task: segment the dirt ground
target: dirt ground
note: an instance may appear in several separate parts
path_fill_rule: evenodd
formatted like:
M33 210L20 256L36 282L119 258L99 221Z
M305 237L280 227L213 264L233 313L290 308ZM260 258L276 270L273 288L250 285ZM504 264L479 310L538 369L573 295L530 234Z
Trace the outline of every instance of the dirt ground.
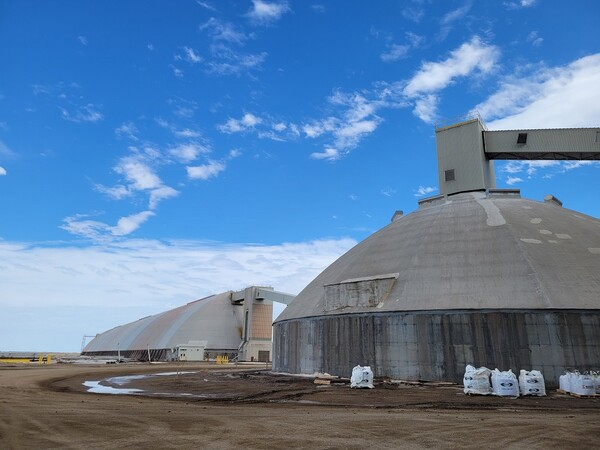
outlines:
M90 366L64 364L40 365L0 365L0 449L165 449L174 448L243 449L290 449L505 448L597 448L600 429L600 398L576 398L550 391L548 397L522 397L517 399L463 395L461 386L440 384L409 384L376 380L375 389L351 389L347 383L315 384L312 379L270 374L265 366L223 366L188 363L184 364L129 364ZM98 382L99 386L144 390L134 395L117 395L89 393L83 382ZM154 375L126 380L114 377L143 374Z

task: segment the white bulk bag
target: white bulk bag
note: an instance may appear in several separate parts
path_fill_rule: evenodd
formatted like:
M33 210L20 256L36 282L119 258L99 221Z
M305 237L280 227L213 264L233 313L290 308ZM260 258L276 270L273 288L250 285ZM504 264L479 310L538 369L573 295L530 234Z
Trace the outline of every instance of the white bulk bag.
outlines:
M530 371L522 370L521 369L518 381L519 383L521 395L527 395L544 396L546 395L544 379L540 371L534 370Z
M491 377L492 383L492 390L494 395L502 396L517 397L519 396L519 388L517 378L515 374L510 369L507 371L500 371L496 368L492 373Z
M586 396L591 395L595 395L596 391L593 377L588 374L572 373L570 379L570 392L573 394L584 395Z
M464 391L465 394L471 394L488 395L492 393L490 382L490 369L484 367L476 368L470 365L466 365L463 381Z
M370 366L362 366L358 365L353 368L351 379L351 388L373 388L373 373Z

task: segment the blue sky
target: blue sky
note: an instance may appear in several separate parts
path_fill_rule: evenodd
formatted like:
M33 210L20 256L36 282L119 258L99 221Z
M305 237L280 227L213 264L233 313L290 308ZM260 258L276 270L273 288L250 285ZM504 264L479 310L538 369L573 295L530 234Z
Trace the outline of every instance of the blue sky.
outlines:
M295 294L341 254L388 223L395 210L414 211L420 198L438 193L434 126L451 123L477 111L490 129L593 127L600 126L600 2L590 1L509 0L505 1L260 1L49 1L5 0L0 5L0 306L4 319L0 332L0 350L79 351L82 337L216 293L256 284ZM497 187L519 187L524 197L539 200L551 192L567 207L600 218L600 164L585 162L496 162Z

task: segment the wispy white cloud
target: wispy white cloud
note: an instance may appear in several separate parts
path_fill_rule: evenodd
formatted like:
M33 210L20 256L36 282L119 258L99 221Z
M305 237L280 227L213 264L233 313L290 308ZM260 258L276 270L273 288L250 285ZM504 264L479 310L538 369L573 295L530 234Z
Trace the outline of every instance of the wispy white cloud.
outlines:
M119 218L116 225L112 226L102 222L88 219L86 215L77 215L68 217L63 220L63 224L59 227L72 234L99 242L104 242L109 241L113 238L126 236L136 230L155 213L151 211L142 211L142 212Z
M542 45L544 40L543 38L539 36L539 32L537 31L533 31L527 36L527 41L531 43L533 47L538 47Z
M121 125L115 130L115 134L120 138L124 138L128 139L132 141L137 141L139 140L138 136L137 138L138 130L135 125L131 122L126 122Z
M182 53L176 54L175 57L176 60L183 60L191 64L195 64L200 63L202 59L195 49L188 47L182 47Z
M210 178L215 177L221 172L225 170L226 166L225 163L218 161L210 161L206 164L195 166L189 166L186 168L189 179L195 179L206 180Z
M483 43L479 37L475 36L470 41L463 44L458 48L450 53L449 57L440 62L424 62L419 70L405 85L403 93L406 97L415 101L416 107L414 113L427 123L431 123L435 116L435 106L437 102L436 93L452 84L457 78L469 76L475 73L487 74L493 70L499 57L499 51L497 47Z
M151 164L160 164L165 162L164 158L159 151L151 147L147 147L142 151L132 146L130 154L121 158L113 168L114 172L122 176L122 182L111 186L105 186L101 184L95 184L95 189L115 200L120 200L142 194L148 196L148 207L150 211L155 210L160 201L177 196L180 192L171 187L165 185ZM170 155L182 162L203 152L203 147L192 144L185 144L171 149ZM111 227L107 225L99 225L99 222L93 222L85 221L84 230L91 229L95 231L89 235L96 237L102 231L116 236L115 229L130 229L126 227ZM69 220L70 226L64 229L75 230L79 217L75 216ZM147 219L151 215L137 216ZM123 223L131 223L131 218ZM81 233L75 233L81 235L86 235ZM140 222L141 225L145 220Z
M151 217L154 216L155 213L151 211L142 211L142 212L128 216L122 217L118 220L117 225L110 229L113 235L118 236L124 236L129 234L136 230L145 222Z
M6 176L7 174L7 172L5 168L1 166L0 167L0 176Z
M167 104L169 104L173 109L173 114L179 118L184 119L191 119L194 115L198 107L197 102L192 100L186 99L179 97L174 97L167 100Z
M215 59L207 62L205 66L207 73L217 75L239 75L248 71L255 70L259 70L267 57L267 53L263 52L256 54L243 54L228 48L222 47L219 51L214 53Z
M410 51L421 46L424 39L423 37L411 32L405 32L405 43L399 44L392 41L392 36L383 35L387 42L387 46L388 50L380 55L381 60L385 62L393 62L407 57ZM375 36L379 36L378 31Z
M149 203L148 205L150 210L155 210L160 202L163 200L171 198L178 196L180 192L171 187L163 185L154 189L150 191Z
M180 128L175 124L163 119L159 117L154 120L160 126L170 131L176 138L183 139L193 139L201 137L201 132L197 130L188 128ZM185 118L189 118L186 112L183 112L178 108L174 111L175 115L182 116ZM192 115L193 115L193 111L187 111Z
M161 186L162 184L161 180L151 167L150 167L136 155L121 158L117 165L114 168L115 172L124 176L126 180L130 183L131 187L136 190L142 190L153 189Z
M509 185L513 185L517 183L521 183L541 176L543 178L553 178L559 174L584 167L595 167L600 169L600 161L568 161L546 160L538 161L508 161L499 167L499 172L508 174L504 181ZM525 180L522 176L526 176Z
M427 94L419 97L415 100L413 113L422 120L427 123L434 123L437 117L438 96L431 94Z
M579 59L566 66L553 68L541 67L529 74L519 77L511 76L502 81L499 90L474 108L485 118L490 129L508 129L597 126L600 121L600 87L600 52Z
M182 163L186 164L191 162L198 158L198 156L202 154L206 154L210 153L210 149L204 145L198 143L192 142L180 144L174 147L169 150L169 154L177 160Z
M421 21L425 14L425 11L421 4L423 2L415 1L413 0L412 5L406 6L403 7L401 13L402 17L413 22L418 23Z
M331 132L337 128L338 120L333 117L329 117L319 121L315 121L302 125L302 130L308 138L316 138L320 136L325 133Z
M198 28L207 34L211 41L209 48L210 56L204 63L204 69L208 74L219 75L240 75L247 72L261 69L263 64L267 57L267 52L251 53L244 53L240 51L240 47L243 47L248 39L255 39L254 34L247 34L242 30L230 23L212 17Z
M326 144L324 151L310 154L313 159L336 160L358 146L362 139L374 132L383 120L375 113L385 104L380 98L369 99L360 93L347 93L340 91L336 91L328 99L330 104L339 110L339 115L328 117L320 121L313 121L302 126L303 131L308 138L316 138L324 134L330 136L333 142Z
M183 70L182 70L172 64L168 66L172 69L172 71L174 76L178 78L183 78L184 74Z
M99 110L99 107L90 103L86 105L78 107L73 111L70 111L63 107L59 107L60 111L61 109L62 118L69 121L78 123L85 122L89 122L94 123L103 120L104 116Z
M459 21L463 22L465 19L465 17L470 10L472 5L472 1L470 0L462 6L447 13L443 15L440 21L440 27L437 36L437 40L441 41L445 40L453 28L455 23Z
M516 174L524 172L529 176L534 175L538 169L543 168L557 167L561 165L561 161L551 160L535 160L531 161L508 161L501 169L501 171L507 173L512 174Z
M334 148L326 148L321 152L314 152L310 154L311 159L334 161L340 159L340 155L338 150Z
M34 95L46 98L55 103L56 108L60 111L62 119L76 123L95 123L103 120L104 116L101 111L103 105L99 105L89 102L86 103L85 97L82 93L82 88L78 83L72 82L71 83L57 82L58 83L48 85L36 84L32 85L32 90ZM36 109L28 109L32 112Z
M444 26L451 24L464 18L471 8L472 4L471 0L464 5L447 13L441 18L440 23L443 27Z
M590 166L596 166L600 167L600 161L592 161L587 160L583 161L564 161L562 162L562 166L566 171L576 169L581 167Z
M79 35L81 36L77 36L77 40L79 41L81 45L86 46L88 43L87 37Z
M396 190L390 187L383 188L380 192L382 195L390 197L396 194Z
M421 197L432 193L436 191L438 187L424 186L419 186L419 187L414 194L414 196L419 197Z
M218 128L221 132L230 134L243 132L253 128L262 123L262 119L259 117L251 113L246 113L239 119L229 118L225 124L218 125Z
M494 67L499 55L499 51L496 46L484 44L479 37L475 36L471 41L463 44L457 49L452 51L449 57L443 61L439 62L424 62L419 70L409 81L404 90L404 94L408 97L414 97L423 94L435 92L445 88L453 82L455 78L468 76L475 71L479 71L483 73L490 72Z
M211 16L210 20L199 26L199 30L208 32L214 42L224 41L229 43L242 44L250 37L232 23L224 22Z
M286 2L268 2L261 0L252 0L253 6L251 10L247 14L247 16L254 24L267 25L277 21L286 13L290 11L290 8Z
M185 128L183 129L175 130L174 132L175 136L179 137L180 138L197 138L201 136L201 133L195 130L193 130L189 128Z
M223 133L229 134L253 132L260 138L270 139L276 141L285 141L289 139L297 139L300 135L300 129L297 124L283 122L279 120L268 117L263 117L250 113L244 113L240 119L228 118L226 122L217 126L217 129Z
M213 5L208 2L200 1L201 0L196 0L196 3L200 6L208 10L212 11L216 11L216 9Z
M405 57L406 57L411 48L410 45L405 44L403 45L391 43L389 47L387 52L381 53L380 58L385 62L391 62L396 61Z
M535 5L537 1L538 0L520 0L518 1L504 2L503 5L508 9L518 9L531 7Z
M97 191L107 195L108 196L113 199L118 200L129 197L133 194L132 190L125 186L120 184L110 187L99 184L95 184L95 188Z
M382 119L377 117L370 120L351 121L346 123L335 131L335 143L338 148L345 149L350 149L356 147L363 137L375 131Z

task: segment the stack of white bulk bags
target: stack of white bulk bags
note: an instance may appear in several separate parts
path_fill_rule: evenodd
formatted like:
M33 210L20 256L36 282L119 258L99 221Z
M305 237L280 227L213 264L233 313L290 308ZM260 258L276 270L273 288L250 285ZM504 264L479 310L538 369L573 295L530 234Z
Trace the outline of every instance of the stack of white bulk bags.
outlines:
M559 377L559 387L561 391L581 396L593 396L597 394L598 380L594 373L595 372L582 374L576 370L572 372L567 372Z
M521 395L527 395L544 396L546 395L544 379L542 373L536 370L527 371L521 369L519 377L519 384Z

